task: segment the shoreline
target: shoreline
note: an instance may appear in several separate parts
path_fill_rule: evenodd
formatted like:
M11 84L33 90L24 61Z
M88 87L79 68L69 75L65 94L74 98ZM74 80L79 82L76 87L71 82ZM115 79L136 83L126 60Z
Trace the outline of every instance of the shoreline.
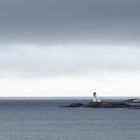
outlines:
M101 98L103 97L97 98L98 99L92 101L92 98L74 98L42 98L35 97L31 98L0 98L0 107L5 106L35 106L33 107L40 106L48 106L65 107L75 107L92 108L140 108L140 98L127 98L129 97L123 98Z
M140 99L136 99L130 98L132 99L120 100L104 100L100 102L90 102L86 104L80 103L82 102L78 102L76 103L77 102L64 106L65 107L77 107L92 108L136 108L140 109L140 101L136 102L135 101L135 100L139 100Z

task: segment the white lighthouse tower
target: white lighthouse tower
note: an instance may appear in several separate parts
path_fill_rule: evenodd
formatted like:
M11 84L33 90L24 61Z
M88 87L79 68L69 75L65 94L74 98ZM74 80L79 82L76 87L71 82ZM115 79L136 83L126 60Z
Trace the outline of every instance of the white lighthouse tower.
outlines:
M93 94L93 100L94 104L96 102L101 102L101 100L99 99L97 99L97 95L95 91Z
M94 92L93 95L93 102L97 102L96 92Z

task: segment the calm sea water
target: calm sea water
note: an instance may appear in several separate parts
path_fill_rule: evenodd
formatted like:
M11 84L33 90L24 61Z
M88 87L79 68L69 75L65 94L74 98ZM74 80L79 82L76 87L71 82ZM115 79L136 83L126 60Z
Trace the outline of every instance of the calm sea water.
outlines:
M140 110L136 109L108 109L80 108L70 108L60 107L60 106L68 104L72 102L79 101L70 99L64 100L54 100L21 100L20 101L14 100L0 100L0 139L3 140L136 140L140 139ZM90 100L80 100L80 102L87 102Z

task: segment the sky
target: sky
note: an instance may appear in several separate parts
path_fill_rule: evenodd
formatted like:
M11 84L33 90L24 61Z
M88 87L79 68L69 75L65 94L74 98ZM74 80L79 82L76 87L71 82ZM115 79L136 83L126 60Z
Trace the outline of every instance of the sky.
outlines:
M138 0L58 0L0 0L0 94L1 97L34 97L38 96L45 97L71 97L75 96L86 97L92 96L92 92L96 91L98 96L140 96L140 46L140 1Z

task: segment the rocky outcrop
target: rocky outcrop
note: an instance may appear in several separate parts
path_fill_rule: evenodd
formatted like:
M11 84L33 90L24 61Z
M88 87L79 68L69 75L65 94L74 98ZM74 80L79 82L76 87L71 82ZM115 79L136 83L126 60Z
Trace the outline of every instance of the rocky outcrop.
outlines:
M78 103L73 103L69 105L65 106L66 107L84 107L99 108L139 108L140 110L140 99L138 98L134 99L120 100L103 100L99 102L98 103L98 99L96 102L90 102L86 104Z
M64 106L65 107L81 107L85 106L81 103L72 103L72 104Z
M128 105L124 102L107 102L103 101L105 102L90 102L87 104L77 103L73 103L69 105L63 106L66 107L87 107L90 108L88 107L95 108L121 108L128 107Z

